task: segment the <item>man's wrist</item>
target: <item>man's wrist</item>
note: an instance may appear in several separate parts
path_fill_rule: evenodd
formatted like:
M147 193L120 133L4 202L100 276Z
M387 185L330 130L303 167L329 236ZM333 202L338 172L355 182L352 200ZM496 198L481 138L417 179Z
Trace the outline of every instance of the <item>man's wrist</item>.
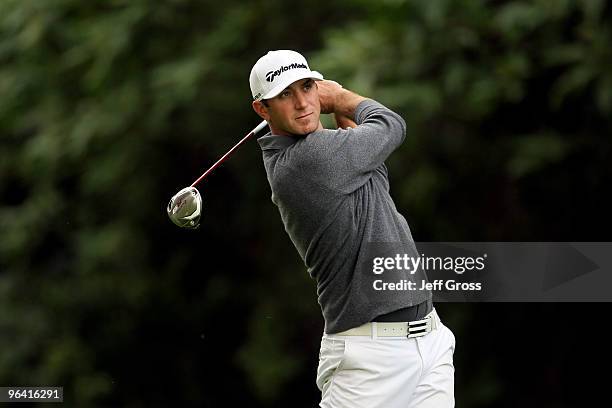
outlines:
M355 93L345 89L337 93L335 100L334 113L339 116L348 118L353 121L355 120L355 111L358 104L367 99Z

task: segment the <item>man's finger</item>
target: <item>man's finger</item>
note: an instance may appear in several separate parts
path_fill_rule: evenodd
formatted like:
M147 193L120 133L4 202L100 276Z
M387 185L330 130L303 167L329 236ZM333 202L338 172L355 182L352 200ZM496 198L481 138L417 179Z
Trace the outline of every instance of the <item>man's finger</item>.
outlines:
M353 120L343 115L335 114L334 113L334 117L338 128L346 129L349 128L354 128L358 126Z

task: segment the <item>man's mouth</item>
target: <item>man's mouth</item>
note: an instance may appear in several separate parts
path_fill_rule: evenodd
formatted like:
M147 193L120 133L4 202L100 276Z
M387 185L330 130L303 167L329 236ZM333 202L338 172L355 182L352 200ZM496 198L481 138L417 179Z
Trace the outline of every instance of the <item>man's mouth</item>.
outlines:
M297 119L303 119L307 117L313 113L309 113L304 115L303 115L296 118Z

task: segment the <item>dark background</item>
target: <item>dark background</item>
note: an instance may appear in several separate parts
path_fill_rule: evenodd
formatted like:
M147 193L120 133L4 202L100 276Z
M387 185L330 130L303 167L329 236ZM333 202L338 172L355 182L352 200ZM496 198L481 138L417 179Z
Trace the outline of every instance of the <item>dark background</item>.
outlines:
M313 69L361 94L378 100L401 114L409 124L407 141L388 159L393 198L419 241L609 241L611 165L612 69L611 9L604 1L454 1L350 0L334 1L155 1L3 0L0 11L0 385L62 385L67 406L139 407L186 406L313 407L320 398L314 382L322 324L314 287L289 239L272 202L257 143L249 142L200 186L205 208L199 231L181 230L169 222L164 210L171 195L192 181L260 120L251 109L248 75L253 63L268 50L288 48L303 52ZM440 303L436 309L456 335L456 398L458 407L581 407L607 389L610 347L604 333L610 307L606 304Z

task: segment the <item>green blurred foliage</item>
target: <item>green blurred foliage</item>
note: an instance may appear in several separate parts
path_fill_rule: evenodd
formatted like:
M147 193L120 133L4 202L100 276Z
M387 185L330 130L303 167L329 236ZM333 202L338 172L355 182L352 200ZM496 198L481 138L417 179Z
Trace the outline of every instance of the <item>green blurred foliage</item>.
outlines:
M269 49L295 48L309 57L311 66L359 93L378 100L401 113L409 125L407 142L389 159L393 196L419 241L540 240L599 240L605 237L600 219L610 202L599 194L610 186L610 120L612 112L612 58L610 12L604 1L386 1L344 0L337 2L228 1L222 2L184 0L150 1L4 0L0 10L0 385L64 385L67 406L311 406L315 404L314 369L322 324L313 282L308 278L272 205L258 146L252 142L201 186L206 209L200 231L179 231L165 218L165 204L173 193L191 181L259 120L251 110L247 76L254 61ZM474 378L459 377L458 406L489 406L503 400L508 384L493 360L467 360L474 305L440 305L439 310L466 345L456 356L457 365L473 365Z

